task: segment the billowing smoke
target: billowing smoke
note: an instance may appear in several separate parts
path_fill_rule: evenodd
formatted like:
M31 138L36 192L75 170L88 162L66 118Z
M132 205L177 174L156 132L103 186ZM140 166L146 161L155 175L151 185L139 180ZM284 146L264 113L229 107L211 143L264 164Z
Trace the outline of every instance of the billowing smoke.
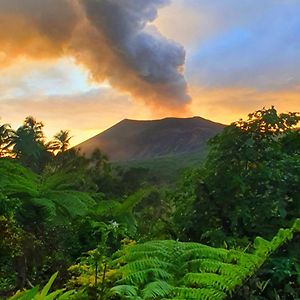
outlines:
M77 63L83 65L90 70L92 79L99 82L106 80L115 88L123 92L130 93L134 98L139 99L152 107L170 109L178 111L184 110L190 99L187 92L187 85L182 72L185 60L185 52L183 47L161 35L151 23L157 16L157 10L161 7L168 4L169 0L0 0L0 66L9 64L21 57L36 59L55 59L65 56L71 56L75 58Z

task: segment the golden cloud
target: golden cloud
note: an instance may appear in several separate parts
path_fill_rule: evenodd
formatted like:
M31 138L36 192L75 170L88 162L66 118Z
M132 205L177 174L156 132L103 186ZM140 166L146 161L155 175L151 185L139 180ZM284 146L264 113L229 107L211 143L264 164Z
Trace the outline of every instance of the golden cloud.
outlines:
M245 88L207 88L194 86L190 88L193 101L190 106L191 111L195 114L199 112L203 117L226 124L230 123L237 120L242 117L246 118L248 114L263 107L271 107L273 104L280 112L295 111L300 111L300 87L288 90L266 91L260 91L255 89Z

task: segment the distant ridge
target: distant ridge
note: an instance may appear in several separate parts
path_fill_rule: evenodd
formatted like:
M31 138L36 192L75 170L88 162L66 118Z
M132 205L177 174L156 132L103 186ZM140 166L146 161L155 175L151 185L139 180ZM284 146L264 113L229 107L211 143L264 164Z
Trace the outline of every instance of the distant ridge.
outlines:
M81 149L81 153L88 155L96 148L100 149L109 156L110 160L115 161L145 160L168 155L187 153L196 151L200 151L205 148L207 141L221 131L225 126L200 117L192 117L190 118L166 118L158 120L135 120L125 119L99 134L76 146Z

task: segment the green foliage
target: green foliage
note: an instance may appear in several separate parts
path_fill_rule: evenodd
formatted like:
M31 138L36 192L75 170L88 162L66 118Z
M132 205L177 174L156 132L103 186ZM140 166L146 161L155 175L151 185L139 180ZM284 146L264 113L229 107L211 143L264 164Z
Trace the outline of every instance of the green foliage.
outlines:
M66 176L63 172L52 174L38 175L14 161L9 159L0 159L0 166L0 221L0 230L1 236L0 249L4 260L10 267L11 272L16 273L16 288L23 288L27 283L28 278L34 282L47 272L52 272L63 267L78 248L82 247L78 243L77 223L92 210L95 204L94 200L89 194L74 190L72 185L74 182L70 173Z
M50 156L47 150L43 129L44 126L42 122L38 122L31 116L26 118L22 126L18 128L12 142L13 146L12 151L18 160L25 166L30 168L35 171L40 172Z
M133 214L134 209L144 198L152 192L153 189L147 188L145 189L141 189L129 196L124 198L122 201L110 200L103 200L98 202L95 208L93 213L91 215L94 220L100 219L108 222L112 220L117 221L117 222L126 226L129 234L134 235L136 231L137 223Z
M15 198L19 198L24 204L40 208L44 213L45 216L50 220L64 221L66 216L71 219L80 216L86 215L96 202L87 194L69 189L67 180L73 177L67 176L63 173L53 175L45 178L36 175L31 171L8 159L2 159L0 162L0 173L2 174L0 178L0 190L4 196Z
M259 237L254 240L254 253L247 253L243 251L220 249L211 247L196 243L184 243L170 240L162 241L152 241L128 247L117 253L117 257L115 261L119 266L120 279L117 286L112 288L112 292L118 295L123 299L158 299L224 299L231 295L241 286L254 275L270 256L273 253L286 242L291 240L296 232L300 232L300 220L297 220L291 229L281 229L275 237L270 241L265 240Z
M145 241L153 239L167 239L172 238L173 225L170 221L170 217L172 213L172 208L169 202L168 195L168 190L162 187L159 189L152 189L152 191L143 197L143 198L134 208L133 213L137 223L137 232L135 238L140 241Z
M207 154L207 145L205 148L192 152L177 154L173 154L166 156L159 157L145 160L134 160L125 162L121 162L115 163L115 165L121 167L121 168L129 171L132 173L136 170L140 172L144 171L143 177L148 181L156 185L169 184L173 185L180 176L185 169L193 168L202 164L204 161ZM139 182L141 178L136 178L133 185L135 185ZM124 177L124 181L126 186L130 185ZM137 176L133 173L131 179L132 178Z
M174 192L170 194L171 202L174 208L174 211L172 215L173 223L173 234L182 240L187 241L191 240L208 242L204 237L204 233L214 237L208 240L212 245L217 244L218 246L224 242L224 235L218 236L218 232L220 227L219 220L217 217L217 210L209 194L209 192L203 178L204 169L196 169L185 172L182 177L177 186L177 188Z
M40 292L38 287L35 287L27 291L21 291L17 292L14 296L10 297L9 300L66 300L71 298L74 293L74 291L68 291L66 292L62 289L49 293L49 291L52 285L58 274L59 273L56 273L52 275L47 284L43 287L41 291Z
M43 131L43 124L29 117L15 133L8 124L0 125L0 295L9 296L15 290L46 282L51 274L59 270L60 274L55 283L59 287L67 286L78 289L79 293L66 292L60 289L48 294L56 274L40 292L38 287L19 293L16 299L220 299L226 298L259 300L266 299L296 299L300 297L299 282L299 232L299 221L290 229L282 230L269 242L279 228L288 227L300 214L300 132L296 127L300 120L299 113L279 114L273 107L250 114L247 121L240 120L226 127L223 132L210 141L208 157L200 169L193 169L183 174L176 188L164 186L165 182L173 182L179 170L188 165L199 164L202 159L197 153L166 157L144 163L134 162L122 170L111 165L106 155L97 149L90 157L83 157L77 149L69 149L70 135L68 131L61 131L47 143ZM111 261L112 254L121 247L122 242L132 244L119 251ZM176 238L190 243L178 242ZM284 243L293 238L290 243Z
M300 204L300 179L299 175L300 163L299 150L296 146L300 134L294 127L299 123L300 115L296 113L278 114L275 108L261 110L249 115L249 119L245 121L241 120L226 127L224 131L210 141L210 150L204 166L199 171L195 170L185 176L175 193L172 200L176 209L173 216L177 236L185 240L191 239L208 242L212 245L222 245L224 241L232 245L240 243L247 245L248 241L258 235L269 239L279 227L288 226L288 222L299 216Z
M285 138L294 132L294 128L300 120L300 115L296 113L278 114L275 108L260 110L250 115L247 121L239 121L228 127L209 143L211 147L206 166L204 180L212 200L219 209L218 216L225 232L231 235L252 237L259 234L269 237L275 232L271 230L286 225L285 220L290 220L296 217L300 202L299 178L300 158L298 154L285 149Z

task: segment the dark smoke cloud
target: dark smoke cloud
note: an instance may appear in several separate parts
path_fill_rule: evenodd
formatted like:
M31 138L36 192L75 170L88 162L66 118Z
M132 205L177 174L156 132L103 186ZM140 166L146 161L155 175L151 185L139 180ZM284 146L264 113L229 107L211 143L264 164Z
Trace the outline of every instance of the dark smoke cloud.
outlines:
M175 110L177 111L184 110L190 99L187 93L187 85L182 72L185 60L185 52L182 46L162 36L153 26L149 25L157 16L157 9L168 4L169 0L8 0L0 0L0 66L11 63L16 59L23 56L35 59L43 59L56 58L64 56L73 56L79 64L83 65L90 70L91 76L96 81L108 80L113 87L121 91L129 93L135 98L140 99L150 106Z

